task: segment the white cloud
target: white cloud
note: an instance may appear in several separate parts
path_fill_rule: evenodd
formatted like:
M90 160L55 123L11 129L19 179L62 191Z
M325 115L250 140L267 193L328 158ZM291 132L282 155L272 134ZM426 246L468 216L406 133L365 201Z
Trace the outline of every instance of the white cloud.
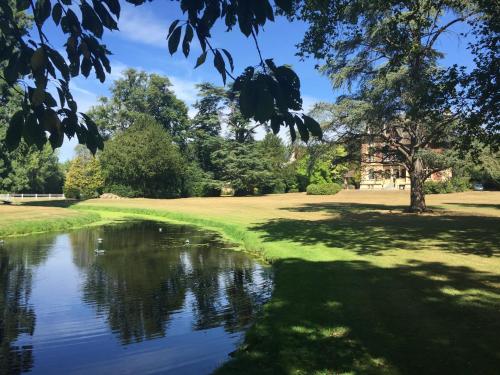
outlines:
M172 84L172 89L178 98L184 101L187 105L192 106L196 102L197 98L197 90L195 86L197 84L201 81L190 80L173 76L168 77Z
M324 101L318 98L311 96L306 95L302 95L303 103L303 112L306 113L310 111L313 108L314 104Z
M79 86L72 80L70 84L70 89L73 95L73 97L78 105L78 112L87 112L90 108L98 103L98 97L95 93L85 89Z
M142 7L138 8L130 6L125 6L122 11L119 21L119 30L118 35L127 39L141 43L163 48L167 48L167 43L166 38L168 33L169 21L158 19L153 12Z

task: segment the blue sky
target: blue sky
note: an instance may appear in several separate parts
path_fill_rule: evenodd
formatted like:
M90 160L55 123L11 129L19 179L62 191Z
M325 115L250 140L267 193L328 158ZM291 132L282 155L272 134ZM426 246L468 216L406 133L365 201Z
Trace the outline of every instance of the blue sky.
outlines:
M179 52L172 56L168 53L166 37L170 23L177 18L184 19L177 2L165 1L155 1L137 7L122 2L122 12L119 22L120 31L105 31L103 41L113 53L111 60L112 72L103 85L98 81L92 72L88 79L81 77L72 80L72 89L80 111L85 111L95 104L99 96L109 95L109 88L113 80L119 77L124 68L132 67L165 75L171 80L176 95L190 106L196 101L196 93L195 84L206 81L222 85L222 81L209 59L202 67L192 69L201 50L194 40L191 53L187 59ZM316 101L333 101L341 92L334 92L328 79L314 69L315 61L311 59L302 62L296 55L295 45L300 42L307 26L298 22L290 23L282 18L277 18L276 22L266 25L265 31L259 35L259 42L264 58L273 57L277 64L291 64L301 80L304 109L308 110ZM259 59L252 39L248 39L238 32L226 33L222 24L213 32L213 45L229 49L235 61L235 73L241 72L247 65L255 65ZM460 41L456 33L451 33L440 40L441 47L445 52L445 64L457 63L470 66L473 62L466 48L466 41ZM63 49L64 36L48 21L46 31L54 46ZM76 139L64 143L59 152L60 161L64 161L73 158Z

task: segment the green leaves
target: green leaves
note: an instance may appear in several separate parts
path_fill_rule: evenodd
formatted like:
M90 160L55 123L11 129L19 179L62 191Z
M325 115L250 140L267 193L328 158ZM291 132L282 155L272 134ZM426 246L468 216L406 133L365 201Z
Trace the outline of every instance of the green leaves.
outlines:
M292 140L296 139L295 126L296 126L303 141L307 142L311 135L321 138L322 132L318 123L311 116L293 114L289 111L301 110L302 100L300 96L300 81L297 75L289 67L283 66L277 67L272 60L267 60L266 64L271 72L264 72L260 71L256 73L254 67L248 67L243 74L238 77L233 86L233 91L239 94L239 105L241 113L245 118L250 118L259 123L269 122L274 133L278 133L281 125L285 125L289 127Z
M177 51L180 41L180 39L182 30L183 29L179 26L172 31L168 38L168 48L171 55L172 55Z
M198 57L195 68L199 67L201 65L205 62L207 55L207 51L204 52Z
M322 130L318 122L309 116L305 115L303 115L303 120L305 125L307 129L312 135L317 137L320 138L322 137Z
M190 44L193 38L193 27L192 29L191 25L187 24L186 26L186 30L183 41L183 45L182 46L185 57L188 57L190 50Z
M214 56L214 65L217 70L221 75L225 86L226 83L226 74L225 63L223 58L221 54L217 49Z
M62 13L62 7L60 3L56 3L53 8L52 11L52 16L53 20L56 25L59 25L61 19Z
M17 148L19 144L23 130L24 124L24 114L22 110L18 110L12 117L10 121L9 126L7 130L5 141L8 149L13 150Z
M43 47L39 47L33 54L31 58L31 66L32 70L36 73L40 73L42 71L46 68L47 62L46 55Z
M36 22L40 24L43 24L48 17L50 16L51 12L51 5L50 0L37 0L35 6L34 14Z
M82 1L80 7L82 14L82 21L81 23L82 27L90 31L95 34L98 38L102 38L103 32L103 22L99 18L94 10L86 1Z

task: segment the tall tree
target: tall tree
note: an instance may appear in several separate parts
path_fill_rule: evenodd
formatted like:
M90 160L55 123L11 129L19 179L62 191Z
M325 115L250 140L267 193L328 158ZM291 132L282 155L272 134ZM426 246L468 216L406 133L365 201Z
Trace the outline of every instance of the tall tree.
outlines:
M98 159L92 155L91 155L89 151L80 146L77 149L77 155L70 163L67 171L64 186L65 197L70 198L85 199L98 197L102 192L104 185L104 178L101 165Z
M160 198L171 197L177 197L181 196L185 175L186 163L183 159L178 147L164 128L150 116L142 115L126 130L118 134L106 143L106 149L100 154L100 158L104 172L107 190L121 194L126 191L128 195Z
M444 149L449 148L461 127L481 132L481 124L467 124L461 116L458 87L461 82L463 70L456 66L449 68L439 66L439 59L442 55L437 41L457 23L481 21L483 14L475 2L448 0L441 1L413 0L375 2L363 0L334 2L324 1L308 1L301 7L301 17L311 24L300 47L302 55L312 55L324 61L322 71L330 77L335 87L347 86L352 92L341 97L336 108L335 129L348 138L357 137L365 140L380 149L386 159L403 163L409 172L411 181L411 211L421 212L426 210L423 183L432 173L448 166Z
M88 114L95 121L104 137L108 138L117 132L122 131L130 127L138 114L147 114L151 116L170 133L174 140L180 144L186 141L188 125L187 106L179 99L175 95L171 89L172 85L168 78L155 74L151 74L133 69L128 69L123 72L123 77L114 81L111 88L111 98L100 97L100 105L93 107Z
M190 137L192 139L191 146L194 152L194 157L204 171L209 172L213 171L213 165L211 159L211 153L219 148L222 140L220 134L222 129L223 117L224 101L226 97L226 90L208 83L197 84L199 98L193 107L198 111L191 122Z
M9 119L22 105L22 96L15 87L3 93L2 105L0 107L0 191L20 193L62 193L63 177L62 171L59 165L57 154L47 145L39 144L39 146L33 145L29 145L23 140L16 150L8 150L5 144Z
M234 190L234 194L238 196L245 195L252 195L257 189L260 193L267 192L272 192L276 184L279 180L275 174L273 167L272 159L263 157L260 149L255 147L255 143L240 143L233 141L226 141L221 148L213 153L213 157L214 163L217 169L216 177L225 182L230 184Z

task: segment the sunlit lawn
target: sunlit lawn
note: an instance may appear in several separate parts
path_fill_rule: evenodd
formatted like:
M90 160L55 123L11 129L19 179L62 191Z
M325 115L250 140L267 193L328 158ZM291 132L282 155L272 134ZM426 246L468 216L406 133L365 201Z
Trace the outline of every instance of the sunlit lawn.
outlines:
M308 373L498 374L500 364L500 193L478 192L428 196L427 201L434 213L419 215L403 213L409 198L407 192L374 192L344 191L335 196L324 197L295 194L234 198L195 198L176 200L94 200L83 202L78 206L144 208L173 212L225 224L226 228L245 229L253 233L266 257L272 261L275 268L275 290L272 300L266 307L264 315L249 332L244 345L232 361L221 368L222 373Z

